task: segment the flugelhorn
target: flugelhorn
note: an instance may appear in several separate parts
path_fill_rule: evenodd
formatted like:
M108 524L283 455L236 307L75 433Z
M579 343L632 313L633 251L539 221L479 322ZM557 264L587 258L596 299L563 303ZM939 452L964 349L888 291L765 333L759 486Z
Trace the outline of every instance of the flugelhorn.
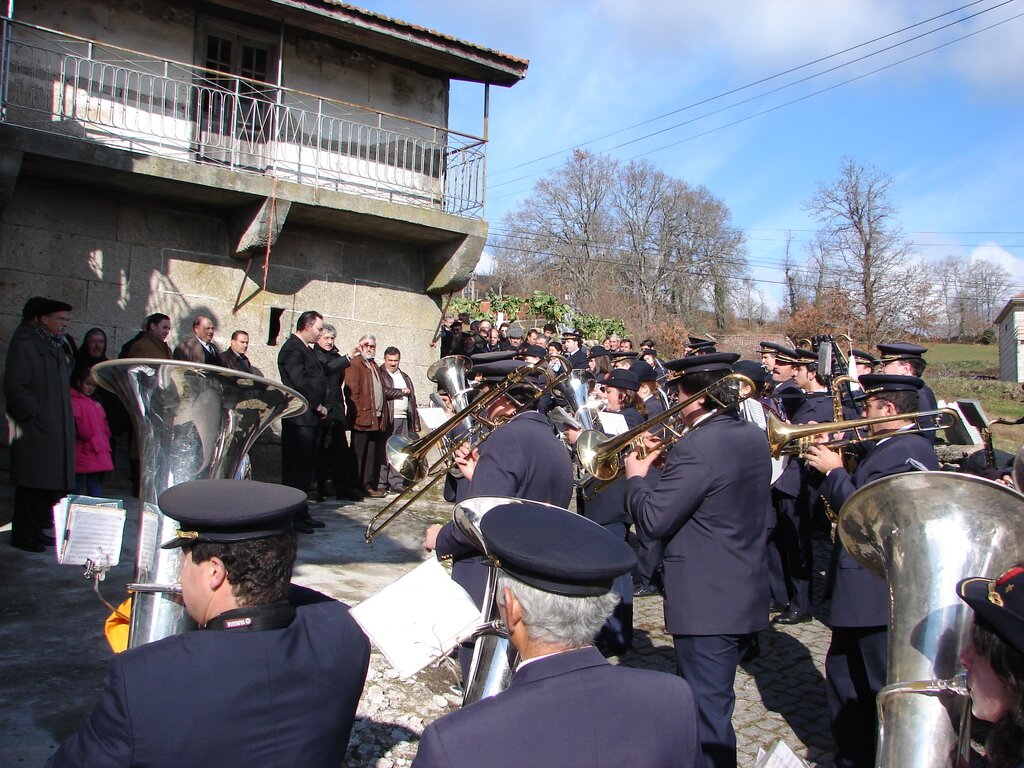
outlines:
M838 433L896 420L916 420L923 417L934 417L934 425L927 427L915 427L911 429L830 441L818 444L828 448L839 448L843 446L884 439L898 435L937 431L951 427L958 421L959 413L950 407L933 410L888 416L868 417L858 419L810 424L787 424L773 414L768 414L767 433L772 456L789 455L803 455L814 442L813 438L821 434Z
M644 434L657 429L663 430L662 447L670 446L682 437L686 429L678 424L683 409L705 397L714 402L714 407L709 410L714 414L735 406L754 393L754 385L751 379L742 374L730 373L699 392L683 399L661 413L634 428L614 437L609 437L596 430L582 432L576 442L576 452L579 461L584 470L599 480L606 481L614 479L622 470L622 456L635 449L641 458L647 454L644 445Z
M365 542L369 543L387 526L447 474L454 464L454 456L462 441L452 445L440 460L429 466L426 460L427 452L457 427L462 420L471 419L474 423L472 432L465 439L478 435L477 445L483 442L491 430L508 420L511 416L498 420L486 418L485 412L493 403L519 385L526 385L534 391L531 403L557 386L572 368L567 359L553 353L537 363L523 366L513 371L504 379L431 433L407 446L392 462L392 466L413 484L425 478L430 471L434 472L429 482L416 491L410 486L378 512L369 522L364 533ZM538 374L545 374L546 382L543 387L529 382L528 378ZM412 475L407 475L397 467L395 460L408 469ZM480 426L488 428L488 433L479 434ZM555 372L554 364L561 364L560 372ZM522 405L516 408L516 414L527 406Z

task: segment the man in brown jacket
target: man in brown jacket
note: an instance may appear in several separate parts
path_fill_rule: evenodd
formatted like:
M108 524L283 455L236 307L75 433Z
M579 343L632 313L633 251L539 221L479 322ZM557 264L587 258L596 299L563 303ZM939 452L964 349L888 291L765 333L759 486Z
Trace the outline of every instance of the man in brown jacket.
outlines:
M345 370L344 384L354 408L350 416L350 425L352 432L352 449L355 454L364 493L372 497L382 497L385 493L377 489L380 471L386 461L385 448L386 432L389 425L389 412L387 406L387 394L392 388L384 381L381 371L375 363L376 337L368 334L361 338L358 345L362 355L353 357L350 366Z

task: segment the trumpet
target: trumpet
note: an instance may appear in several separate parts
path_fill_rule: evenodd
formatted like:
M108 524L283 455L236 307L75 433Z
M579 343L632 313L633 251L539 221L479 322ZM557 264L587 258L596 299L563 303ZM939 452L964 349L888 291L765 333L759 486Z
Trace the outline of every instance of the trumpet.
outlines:
M589 474L601 481L614 480L623 470L622 458L631 451L636 451L641 459L647 455L643 435L655 429L663 429L662 448L672 445L690 431L684 426L678 426L682 410L701 399L707 398L716 405L710 410L713 415L735 406L754 393L754 385L751 379L741 374L730 373L699 392L685 398L651 419L615 437L608 437L595 429L583 432L576 441L576 452L581 466Z
M369 522L364 533L364 539L368 543L395 519L447 474L454 465L454 455L465 440L475 440L476 445L481 444L493 430L526 408L526 404L518 405L514 414L498 419L485 417L485 412L493 403L519 385L528 386L533 392L531 403L558 386L571 369L571 365L563 356L551 354L537 363L520 367L432 432L419 440L403 443L388 441L388 458L394 468L414 485L431 473L431 479L411 496L406 498L413 490L412 485L383 508ZM432 448L446 438L458 425L467 420L473 421L473 430L461 440L453 442L441 459L431 465L427 463L426 456ZM529 382L528 377L542 373L547 380L543 387ZM481 434L477 424L484 426L488 431Z
M766 430L773 458L783 455L801 456L814 442L813 437L823 434L854 430L875 424L889 422L895 420L915 420L925 417L934 418L934 425L927 427L917 427L895 433L889 432L879 434L834 440L817 444L827 448L839 448L849 445L879 440L901 434L920 433L937 431L954 426L959 418L958 412L950 407L941 409L903 414L896 416L882 416L841 421L802 425L787 424L779 419L773 414L769 414Z

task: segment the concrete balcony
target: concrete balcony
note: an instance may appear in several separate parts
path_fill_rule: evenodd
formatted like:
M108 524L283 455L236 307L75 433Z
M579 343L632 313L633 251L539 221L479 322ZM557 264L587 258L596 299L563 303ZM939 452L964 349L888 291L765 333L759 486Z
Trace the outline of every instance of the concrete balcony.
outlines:
M2 123L61 137L71 137L97 146L188 163L207 165L317 188L470 218L482 217L485 140L421 122L306 93L169 60L51 30L5 20L5 40L0 67L2 78Z

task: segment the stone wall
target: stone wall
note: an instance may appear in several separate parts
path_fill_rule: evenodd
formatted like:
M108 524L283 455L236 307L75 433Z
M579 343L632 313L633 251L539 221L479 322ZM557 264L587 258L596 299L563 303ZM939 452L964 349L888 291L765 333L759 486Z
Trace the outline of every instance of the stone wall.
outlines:
M225 349L234 329L250 332L250 358L268 377L277 379L277 347L269 344L271 308L283 309L278 345L288 337L299 313L312 308L338 329L338 345L345 351L365 332L377 335L379 359L389 344L403 350L403 369L413 377L422 404L430 391L424 372L439 354L429 343L439 316L438 301L424 294L424 254L415 246L328 230L286 225L272 251L266 291L261 291L263 254L254 259L247 278L246 262L233 258L230 234L224 213L181 203L110 193L22 175L10 203L0 216L0 360L4 357L25 300L35 294L65 300L74 307L70 331L78 342L89 327L99 326L109 334L108 356L116 356L122 344L137 332L145 315L160 311L170 316L175 326L168 341L172 347L191 334L191 319L199 313L213 317L217 327L215 342Z

